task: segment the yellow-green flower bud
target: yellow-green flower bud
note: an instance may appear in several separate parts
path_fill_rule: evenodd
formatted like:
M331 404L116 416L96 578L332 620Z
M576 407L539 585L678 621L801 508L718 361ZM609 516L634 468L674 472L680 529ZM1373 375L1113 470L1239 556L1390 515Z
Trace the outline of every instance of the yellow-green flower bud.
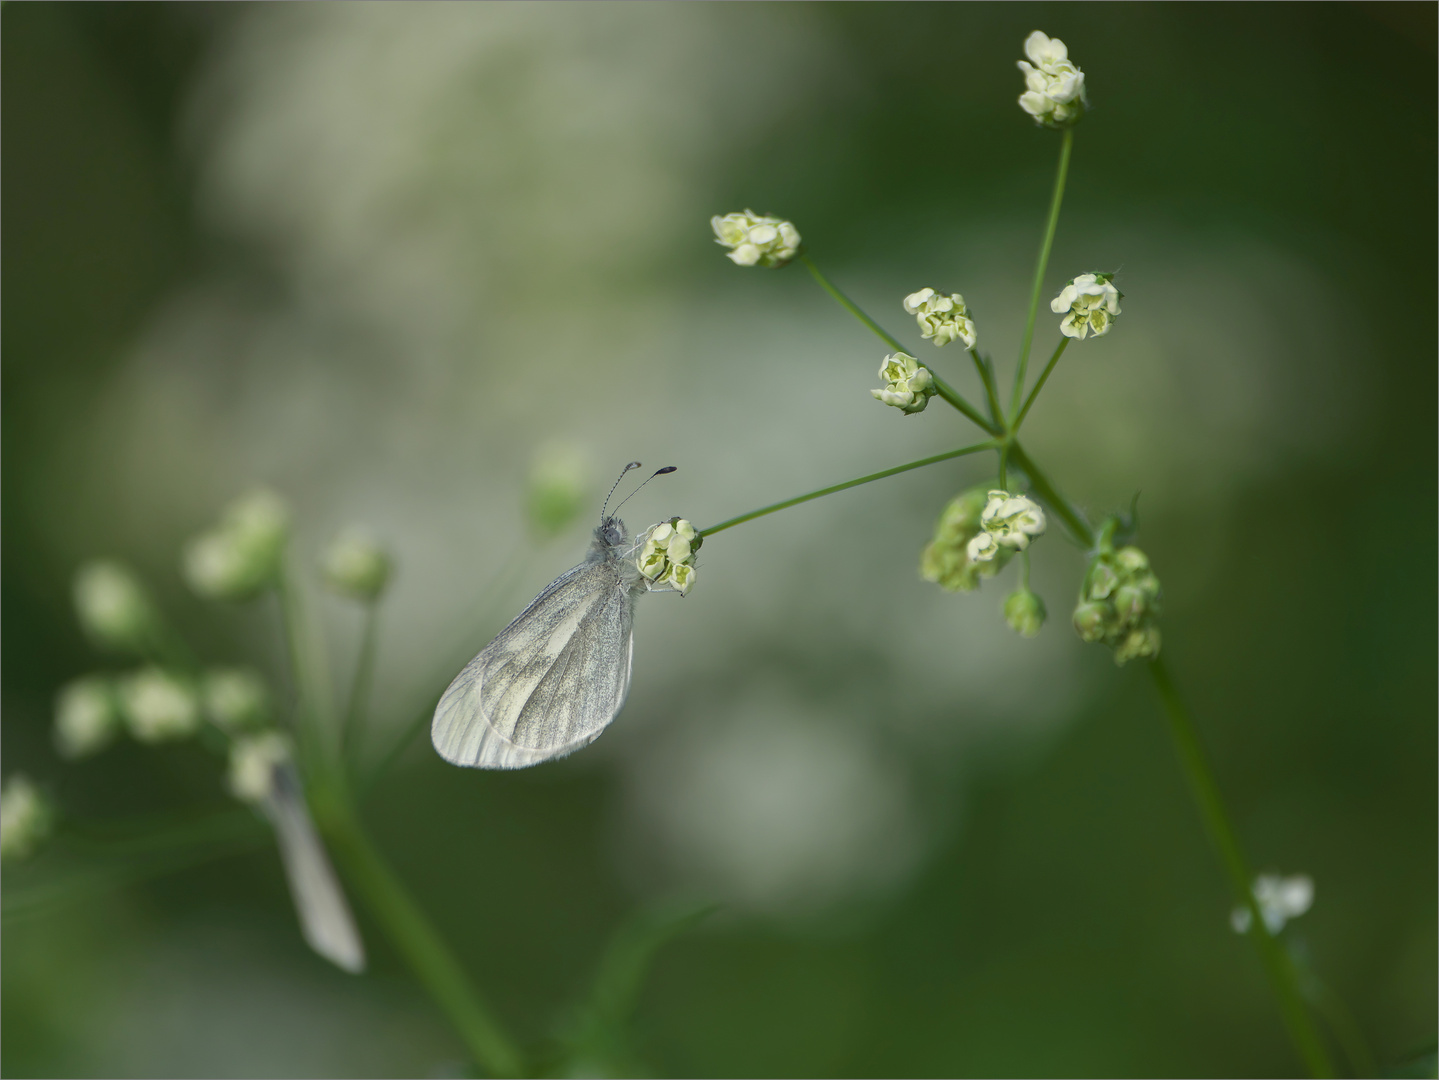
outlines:
M1079 604L1074 611L1072 619L1074 627L1081 639L1087 643L1095 643L1103 640L1109 632L1113 617L1113 612L1110 606L1101 602L1087 601Z
M238 669L217 669L206 672L203 680L202 691L205 714L214 725L232 736L264 727L270 718L270 699L264 680L253 670Z
M54 730L56 748L63 758L76 759L96 753L109 744L119 731L121 720L113 689L109 680L101 676L90 675L73 681L62 688L57 697Z
M1152 659L1159 654L1162 642L1159 628L1151 622L1127 631L1120 642L1114 646L1114 657L1117 664L1121 665L1133 659Z
M339 533L324 552L321 565L325 582L335 593L364 602L371 602L377 599L385 589L392 571L392 562L387 552L363 530L356 527L349 527Z
M0 858L10 860L27 858L47 838L52 829L55 815L53 806L37 786L22 774L16 773L0 789Z
M987 489L980 487L963 492L948 503L936 524L932 540L923 550L920 561L920 575L949 592L969 592L977 589L982 579L993 577L1007 562L1014 552L1006 547L992 560L977 563L968 556L967 545L980 530L980 518L988 500Z
M118 696L123 716L132 735L141 742L152 743L188 737L197 731L200 720L200 710L197 696L188 684L177 677L157 667L146 667L124 678L119 685Z
M73 592L79 622L89 637L99 646L142 653L158 625L158 614L146 590L131 570L117 561L98 560L83 565L76 573Z
M534 529L544 537L558 536L581 512L585 504L588 473L585 455L576 447L568 444L550 443L537 450L529 475L527 494L527 514Z
M289 516L283 501L271 491L259 489L237 500L227 508L216 528L192 540L184 551L182 568L186 579L196 593L208 599L245 600L278 581L285 544L288 538Z
M1135 546L1128 546L1115 550L1102 537L1101 548L1086 572L1080 601L1073 614L1073 625L1082 640L1092 643L1102 642L1112 649L1116 663L1121 664L1137 659L1151 659L1159 654L1162 639L1156 620L1162 605L1162 590L1158 578L1152 573L1147 555Z
M1006 622L1017 633L1026 638L1033 638L1038 634L1047 614L1044 604L1039 596L1026 588L1022 588L1012 593L1006 598L1003 609Z

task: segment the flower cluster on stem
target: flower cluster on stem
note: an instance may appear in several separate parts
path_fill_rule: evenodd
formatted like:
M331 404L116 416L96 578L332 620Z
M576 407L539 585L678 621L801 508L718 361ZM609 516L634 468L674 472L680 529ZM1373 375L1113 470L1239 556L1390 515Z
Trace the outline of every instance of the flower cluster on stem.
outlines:
M1113 650L1115 662L1120 665L1134 659L1152 659L1159 654L1162 642L1157 620L1162 608L1162 588L1143 551L1132 545L1115 548L1102 538L1100 549L1091 562L1083 582L1080 601L1073 614L1073 625L1082 640L1092 643L1103 643ZM1108 525L1102 534L1107 537L1113 530Z
M1113 273L1087 273L1072 279L1051 303L1052 313L1065 315L1061 322L1061 333L1070 338L1083 339L1090 334L1102 336L1108 333L1116 317L1121 314L1120 303L1124 295L1112 284Z
M792 260L799 251L802 238L792 222L777 217L757 215L751 209L714 217L710 221L718 243L730 249L727 257L740 266L780 267Z
M1016 63L1025 76L1026 91L1019 97L1019 104L1039 125L1054 128L1068 127L1081 119L1087 107L1084 73L1068 58L1068 50L1064 42L1036 30L1024 41L1024 53L1029 60Z
M923 338L933 341L937 347L956 340L962 341L966 348L973 348L977 341L975 327L962 295L957 293L946 295L937 293L934 289L926 287L905 297L903 303L904 311L915 316Z
M670 591L686 594L693 585L695 578L695 559L702 539L689 521L681 518L673 518L649 528L635 563L636 567L647 581L651 590Z
M878 374L886 383L884 387L870 391L873 397L885 404L899 409L907 415L922 412L936 391L933 377L928 368L918 362L916 358L904 352L897 352L885 356Z

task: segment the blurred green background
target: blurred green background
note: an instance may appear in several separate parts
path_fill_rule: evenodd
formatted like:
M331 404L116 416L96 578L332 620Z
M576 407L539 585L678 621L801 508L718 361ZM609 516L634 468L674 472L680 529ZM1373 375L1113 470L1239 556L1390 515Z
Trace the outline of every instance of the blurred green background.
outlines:
M1165 641L1255 868L1313 875L1317 902L1284 935L1343 998L1388 1067L1433 1041L1436 1009L1435 625L1435 5L1425 4L192 5L31 3L3 7L3 753L88 827L176 809L226 807L218 765L196 748L118 746L80 765L60 762L49 742L53 693L69 677L109 665L82 640L68 601L73 568L97 554L131 561L206 659L280 669L273 610L203 606L179 583L178 546L251 482L270 483L293 503L305 565L340 524L363 521L395 548L400 572L382 627L373 755L527 598L581 555L587 519L548 546L526 538L523 478L538 447L562 439L587 454L593 504L625 460L680 466L626 508L631 525L679 513L703 526L784 497L971 441L947 409L906 420L869 399L882 349L797 269L741 272L720 256L707 217L746 206L791 217L830 276L903 340L919 343L898 301L924 284L963 292L1003 371L1014 358L1058 142L1018 110L1020 42L1036 26L1067 41L1091 88L1045 295L1087 269L1120 267L1126 313L1111 336L1072 347L1031 417L1026 443L1063 489L1097 516L1142 492L1143 543L1166 586ZM418 738L364 808L376 837L519 1039L552 1038L616 926L677 896L721 901L722 912L660 953L636 1012L629 1066L662 1075L1292 1075L1298 1068L1251 945L1228 929L1229 898L1143 674L1077 642L1066 625L1083 558L1054 533L1034 553L1052 622L1035 642L1015 639L997 613L1005 581L962 597L918 580L917 556L944 501L992 466L966 459L823 500L714 538L692 595L642 601L631 702L605 738L567 761L502 776L449 768ZM463 1068L463 1048L363 912L371 973L346 977L304 949L273 848L262 845L158 876L67 879L36 903L53 852L5 872L3 1068L5 1075L450 1075ZM338 675L353 661L356 612L324 605ZM974 384L949 349L934 362L967 393Z

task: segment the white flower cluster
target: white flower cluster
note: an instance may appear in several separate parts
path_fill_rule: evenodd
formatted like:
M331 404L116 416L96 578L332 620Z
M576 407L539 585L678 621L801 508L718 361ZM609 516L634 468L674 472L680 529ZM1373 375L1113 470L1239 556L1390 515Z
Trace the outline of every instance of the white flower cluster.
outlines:
M1026 92L1018 98L1020 106L1041 125L1056 128L1069 126L1082 117L1087 105L1083 73L1069 59L1065 43L1036 30L1024 41L1024 50L1029 62L1019 61L1018 66L1025 76Z
M678 518L651 527L636 562L636 567L649 583L652 591L663 585L683 595L687 593L694 583L697 532L689 521Z
M898 352L886 356L879 370L879 377L887 382L884 388L870 390L872 396L883 403L900 409L907 414L922 412L935 391L933 378L929 370L918 362L916 358L904 352Z
M123 716L133 737L142 742L151 743L188 737L198 730L201 717L198 696L188 684L169 672L152 666L140 670L124 678L119 685L118 696Z
M1065 336L1082 340L1090 333L1101 337L1111 329L1114 320L1121 312L1120 305L1123 295L1112 283L1113 274L1104 273L1090 273L1081 275L1071 280L1051 304L1051 310L1056 314L1066 313L1061 325L1061 331Z
M7 859L26 858L46 837L52 829L54 814L52 806L35 784L22 774L14 774L0 791L0 857Z
M973 562L987 562L994 559L1004 547L1021 551L1027 548L1031 540L1043 534L1047 525L1042 507L1024 495L1013 495L1000 489L988 492L988 500L980 518L981 531L968 542L967 553Z
M802 238L791 222L775 217L758 215L748 210L712 217L711 224L717 238L716 242L731 249L727 255L736 265L747 266L780 267L791 261L798 252Z
M261 488L232 503L225 511L217 528L194 539L187 545L183 555L184 576L197 594L209 599L242 600L255 595L278 579L282 554L288 534L289 514L284 502L273 492Z
M933 340L936 346L942 346L954 340L962 340L967 348L972 348L976 341L975 325L969 315L962 294L943 295L927 287L907 296L903 302L905 311L915 316L924 338Z
M1286 878L1273 874L1262 874L1255 879L1253 894L1258 905L1266 927L1272 935L1282 930L1287 921L1302 915L1311 908L1314 897L1314 882L1306 875L1296 875ZM1231 925L1236 933L1247 933L1252 923L1251 911L1246 905L1238 905L1231 912Z

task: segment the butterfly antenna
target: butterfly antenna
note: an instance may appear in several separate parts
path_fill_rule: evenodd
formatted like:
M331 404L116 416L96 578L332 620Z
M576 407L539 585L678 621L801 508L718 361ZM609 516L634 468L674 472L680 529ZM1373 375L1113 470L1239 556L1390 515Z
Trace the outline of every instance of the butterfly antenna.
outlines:
M634 461L626 465L612 486L607 496L601 512L601 522L605 520L609 500L613 495L615 490L628 472L636 468L641 467L642 462Z
M668 474L677 471L677 466L667 466L658 470L647 479L617 505L616 512L631 498L639 492L651 480L658 476Z

